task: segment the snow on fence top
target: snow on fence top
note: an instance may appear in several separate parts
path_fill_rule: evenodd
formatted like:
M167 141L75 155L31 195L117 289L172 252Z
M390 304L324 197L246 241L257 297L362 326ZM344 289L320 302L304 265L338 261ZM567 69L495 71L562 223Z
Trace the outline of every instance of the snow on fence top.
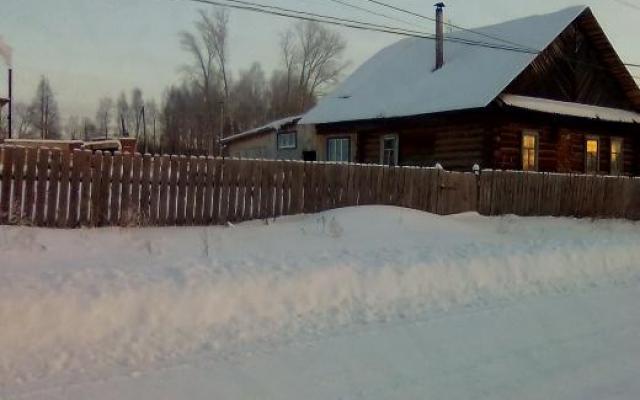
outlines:
M535 58L537 54L482 47L447 41L445 45L445 65L440 69L433 71L435 52L434 41L421 38L406 38L383 49L361 66L332 93L321 100L316 107L304 116L300 124L315 124L354 120L398 117L484 107L496 98ZM569 25L586 10L586 6L576 6L545 15L536 15L475 29L479 32L489 35L508 38L512 41L537 50L544 49ZM469 31L455 31L448 37L477 41L479 36ZM505 44L482 37L485 42L497 45Z

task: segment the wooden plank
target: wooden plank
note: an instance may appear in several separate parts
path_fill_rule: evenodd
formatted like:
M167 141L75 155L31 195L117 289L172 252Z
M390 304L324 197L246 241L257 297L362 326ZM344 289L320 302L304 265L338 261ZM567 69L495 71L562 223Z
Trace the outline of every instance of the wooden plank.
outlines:
M212 207L213 185L213 177L215 169L215 159L212 157L207 157L205 160L206 168L206 172L203 179L204 188L203 199L203 224L207 225L212 223L212 219L211 215Z
M169 225L175 225L177 222L177 216L176 212L178 197L178 180L180 164L180 158L173 154L170 158L170 174L169 181L168 204L168 210L166 224Z
M197 160L197 171L195 209L194 223L197 225L203 225L204 223L203 208L204 210L204 200L205 190L207 161L205 157L201 156Z
M58 198L58 203L56 221L56 225L59 227L66 227L74 224L68 224L69 208L69 195L71 168L71 153L66 151L61 153L60 172L60 180Z
M250 209L251 205L250 201L251 185L252 184L251 179L253 171L253 160L243 159L240 161L240 165L238 173L238 209L236 215L236 221L243 221L247 220L247 215Z
M195 156L191 156L189 159L188 169L189 168L188 174L187 187L186 206L185 204L186 214L185 223L188 225L193 225L194 221L195 207L195 198L197 183L197 159Z
M279 160L273 162L274 174L274 207L273 218L283 215L284 189L284 168L283 161Z
M218 201L219 199L219 211L217 223L220 224L226 224L228 220L229 202L229 183L232 172L231 170L230 159L223 159L220 166L221 168L220 175L219 186L217 190L219 194Z
M49 162L50 150L46 148L40 148L38 152L37 173L37 184L35 210L35 226L44 226L46 221L46 216L45 214L47 182L49 169Z
M250 212L248 215L248 219L256 219L260 218L261 212L261 199L262 179L264 163L259 160L253 160L252 164L253 174L251 178L252 185L251 190L251 207Z
M144 161L143 156L139 153L135 153L133 156L131 186L131 204L127 224L140 224L142 219L141 216L142 211L141 210L142 205L141 202L142 183L143 179Z
M143 225L150 224L151 218L151 195L152 187L151 189L152 181L152 171L154 162L152 157L149 153L142 156L142 164L140 186L140 207L138 224Z
M37 179L36 170L37 166L38 152L38 148L28 148L26 152L26 169L24 181L24 206L22 220L30 224L34 224L35 194Z
M220 158L215 158L213 161L214 166L213 168L213 172L210 176L212 188L211 211L211 223L217 224L220 220L220 210L221 202L220 197L221 193L222 177L223 164L224 160Z
M262 168L262 162L255 160L251 160L250 174L248 175L247 184L247 192L245 202L247 205L244 214L244 219L247 220L255 219L259 217L260 205L260 191Z
M14 155L14 182L12 206L11 208L12 214L10 217L10 222L18 224L21 224L23 213L23 200L24 190L23 185L24 181L26 150L24 147L16 147Z
M134 154L129 153L124 153L122 156L122 178L120 214L119 226L128 226L132 214L131 209L132 208L131 199L132 174L133 160Z
M2 157L2 181L0 187L0 224L8 224L10 217L10 210L11 192L13 168L13 155L15 150L15 146L3 146L1 155Z
M111 181L113 158L112 154L109 152L103 152L102 168L101 185L99 203L99 212L98 216L99 220L98 225L103 226L108 225L109 221L110 204Z
M294 175L293 192L292 196L295 200L292 214L300 214L304 212L304 199L303 195L304 187L304 180L305 164L299 161L295 163L295 167L293 173Z
M220 211L222 200L221 201L222 189L222 177L224 166L224 159L220 158L215 158L215 167L213 171L213 175L211 177L213 180L213 192L211 202L211 222L215 224L220 224Z
M303 162L303 195L302 199L303 207L303 213L309 213L311 209L310 201L312 188L312 162Z
M161 179L161 170L163 161L162 157L158 155L154 155L152 159L150 171L152 172L149 181L149 216L148 223L151 225L159 225L159 199Z
M46 226L55 226L56 220L57 200L60 177L60 168L61 154L60 150L55 148L51 150L49 173L45 211L46 215Z
M94 172L93 156L91 150L85 150L80 153L81 161L80 167L81 169L81 188L79 210L79 224L86 226L91 224L91 208L92 203L91 194L91 189Z
M280 161L279 164L280 167L281 181L282 182L281 187L282 192L281 199L280 215L290 215L291 189L291 177L293 161Z
M120 221L121 205L121 187L123 178L122 177L123 156L120 152L116 152L113 159L111 182L110 204L109 223L111 225L119 225Z
M177 204L176 215L176 223L179 225L184 225L186 221L186 212L185 208L187 192L188 182L188 175L189 159L185 156L180 156L178 160L179 165L178 186Z
M234 221L235 215L236 214L237 186L238 160L232 159L225 159L225 167L224 171L226 176L224 180L225 184L225 192L228 192L228 197L224 209L226 218L225 222L230 221Z
M83 166L82 161L83 163L82 151L79 149L74 149L73 154L72 152L70 161L71 167L70 173L69 196L69 203L67 221L66 226L70 228L78 226L79 220L79 208L81 192L81 175Z
M161 155L160 160L159 189L158 217L157 224L162 226L167 225L168 206L169 186L169 178L170 174L171 160L169 155Z
M92 226L98 226L100 221L100 199L102 187L101 181L102 179L102 173L103 155L101 151L97 151L91 155L91 191L90 196L91 200L90 207L90 218Z

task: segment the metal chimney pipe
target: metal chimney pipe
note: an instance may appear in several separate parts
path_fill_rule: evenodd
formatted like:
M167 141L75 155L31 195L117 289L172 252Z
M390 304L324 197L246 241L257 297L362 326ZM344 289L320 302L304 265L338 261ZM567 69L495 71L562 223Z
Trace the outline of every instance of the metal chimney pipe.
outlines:
M9 100L8 107L8 138L11 139L12 137L12 108L13 104L12 91L12 70L10 67L8 70L8 96Z
M445 6L444 2L439 2L434 5L436 8L436 43L435 47L436 51L435 68L434 70L438 70L443 66L444 62L444 35L443 10Z

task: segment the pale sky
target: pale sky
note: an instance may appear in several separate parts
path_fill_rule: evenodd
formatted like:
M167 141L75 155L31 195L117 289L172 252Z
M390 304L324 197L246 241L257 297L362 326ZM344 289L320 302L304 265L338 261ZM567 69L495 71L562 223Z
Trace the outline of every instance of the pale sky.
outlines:
M178 32L191 28L198 10L206 6L185 0L2 0L0 7L0 34L13 49L14 83L16 101L31 101L40 75L46 75L50 80L64 117L73 114L93 117L98 100L104 96L116 97L123 88L128 94L135 85L142 88L146 98L153 97L160 100L165 87L180 81L180 66L190 61L188 55L180 49ZM230 29L230 62L233 70L248 68L253 61L260 61L267 73L278 64L278 33L291 24L293 20L232 9ZM585 2L564 0L448 0L445 17L455 24L466 27L476 27L532 14L549 12ZM599 0L588 3L624 61L640 63L640 25L640 0ZM351 61L352 70L381 48L401 38L393 35L340 28L348 42L346 58ZM331 15L399 26L400 23L341 6L329 0L259 0L263 3ZM434 32L433 23L383 9L364 0L344 0L349 2L422 25L425 32ZM385 0L390 4L433 16L433 0ZM6 96L6 73L3 65L0 74L0 96ZM634 70L634 75L640 75L640 70Z

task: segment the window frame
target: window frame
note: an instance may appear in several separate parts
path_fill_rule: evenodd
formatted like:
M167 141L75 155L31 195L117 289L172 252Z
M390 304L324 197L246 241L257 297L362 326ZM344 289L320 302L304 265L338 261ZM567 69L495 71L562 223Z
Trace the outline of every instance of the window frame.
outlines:
M534 172L539 170L539 140L540 134L538 130L528 129L522 131L521 138L521 167L523 171L534 171ZM525 169L524 157L525 153L525 136L530 136L534 137L535 143L533 151L534 151L534 163L532 169ZM529 150L527 147L527 153Z
M600 159L601 141L599 136L593 135L586 135L584 142L584 156L585 174L598 174L600 171ZM588 142L591 141L596 141L596 167L595 171L589 171L589 161Z
M281 131L277 133L276 137L276 141L277 149L280 150L289 150L296 149L298 144L297 137L297 131L293 130L294 131ZM280 137L285 135L292 136L293 138L293 144L291 145L285 146L281 146L280 143Z
M381 136L380 141L380 165L398 166L399 162L399 135L395 133L387 134ZM394 139L394 145L392 150L393 152L393 164L385 164L385 141L389 139Z
M326 146L325 161L332 162L348 163L351 162L351 143L352 139L351 136L345 135L343 136L331 136L326 139ZM332 140L347 140L347 161L341 160L329 160L330 152L330 144Z
M620 137L610 137L610 147L609 156L610 166L609 171L611 175L620 175L624 174L624 138ZM618 155L618 159L617 163L619 167L617 171L614 171L613 154L614 154L613 149L616 142L620 144Z

